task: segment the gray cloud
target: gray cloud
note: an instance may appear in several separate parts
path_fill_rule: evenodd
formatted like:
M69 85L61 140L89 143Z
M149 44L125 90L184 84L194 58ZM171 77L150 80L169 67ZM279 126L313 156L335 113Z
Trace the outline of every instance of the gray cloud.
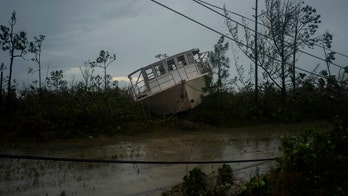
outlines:
M3 0L0 9L0 24L6 25L13 10L16 10L18 23L15 28L28 32L29 39L40 34L44 34L46 38L43 44L42 61L44 69L43 76L46 77L46 70L48 66L50 71L60 69L64 70L65 76L70 77L74 74L77 81L80 76L77 67L87 60L95 60L101 48L117 54L117 60L110 67L108 72L115 77L125 76L130 72L155 60L154 56L159 53L165 53L170 54L197 47L203 50L211 50L220 36L171 12L147 0L104 0L100 1L90 0L61 0L57 1L37 0L28 1L18 0ZM345 10L348 6L348 2L344 0L335 0L331 1L321 0L306 1L315 7L322 16L323 20L321 29L323 33L327 29L334 34L334 48L348 55L348 42L347 35L348 29L347 18L348 14ZM224 33L228 33L223 18L198 5L191 1L183 0L176 1L166 0L157 0ZM221 7L225 2L228 8L238 13L252 17L254 1L230 0L216 0L211 2ZM26 73L29 67L36 67L29 61L16 59L14 73L17 80L30 81L31 76ZM8 53L0 52L1 61L8 63ZM338 61L344 63L346 59L338 57ZM260 7L262 8L263 1L259 1ZM248 65L248 61L242 63ZM236 75L232 72L231 76ZM315 64L314 60L311 64Z

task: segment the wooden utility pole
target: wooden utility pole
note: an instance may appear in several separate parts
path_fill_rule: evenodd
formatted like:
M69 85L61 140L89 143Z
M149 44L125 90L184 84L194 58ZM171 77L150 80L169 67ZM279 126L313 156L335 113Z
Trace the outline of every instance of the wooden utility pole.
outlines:
M4 63L2 63L0 67L0 116L2 112L2 101L3 103L2 99L3 95L3 90L2 88L3 84L2 86L3 80L3 75Z
M293 91L294 94L296 90L296 58L297 49L298 33L298 29L300 14L300 6L298 7L296 7L296 13L295 30L294 41L293 45L294 49L293 54L293 58L292 75Z
M258 0L256 0L255 11L255 47L254 51L255 71L255 101L257 104L258 100L258 41L257 43L258 39Z
M296 21L295 31L294 42L294 46L293 44L294 49L293 54L293 60L292 77L293 89L293 93L295 93L296 89L296 71L295 73L296 65L296 59L297 45L298 29L298 21Z

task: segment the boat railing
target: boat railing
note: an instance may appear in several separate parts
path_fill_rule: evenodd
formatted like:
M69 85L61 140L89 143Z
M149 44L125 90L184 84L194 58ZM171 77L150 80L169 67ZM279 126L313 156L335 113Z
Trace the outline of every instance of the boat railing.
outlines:
M130 80L131 84L131 93L135 99L139 99L143 97L147 96L147 92L144 78L142 76L141 69L134 72L128 76ZM133 77L136 76L136 81L133 81Z

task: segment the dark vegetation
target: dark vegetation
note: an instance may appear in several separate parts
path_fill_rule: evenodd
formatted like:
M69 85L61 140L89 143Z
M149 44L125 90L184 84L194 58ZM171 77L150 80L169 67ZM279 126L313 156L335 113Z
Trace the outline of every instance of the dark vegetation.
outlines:
M116 88L107 90L100 92L89 92L82 89L75 89L63 90L58 92L54 91L44 90L39 91L33 90L27 90L21 93L20 97L16 98L12 98L13 107L14 111L8 116L2 116L1 123L2 134L12 138L19 137L26 137L39 139L77 137L83 137L103 135L112 135L140 130L145 127L148 121L141 111L140 105L135 103L128 95L123 95L121 90Z
M348 151L346 147L348 144L348 134L347 129L339 126L334 129L327 132L316 132L312 130L308 130L295 137L296 136L281 138L282 144L280 148L283 155L277 159L279 166L267 176L270 183L272 192L277 193L285 191L292 195L304 194L309 195L317 194L318 195L344 195L348 193L348 182L347 178L348 172Z
M283 122L287 123L307 121L318 120L326 120L330 121L334 118L338 117L348 123L348 113L346 112L348 108L348 103L344 100L348 99L347 88L341 86L336 83L332 88L330 84L327 86L317 86L315 79L311 80L307 79L302 81L296 91L289 93L286 102L285 110L282 109L281 91L268 84L263 84L259 91L260 92L259 101L255 104L253 90L250 88L238 93L226 92L213 94L203 99L205 103L198 108L188 113L189 118L193 120L210 124L217 126L231 126L250 125L260 123L268 123ZM345 122L344 126L348 126Z
M144 113L140 103L133 101L127 90L116 86L105 89L95 90L86 89L82 84L71 87L64 86L64 81L61 77L57 80L56 74L52 73L51 79L52 87L39 90L30 86L19 94L11 94L11 113L5 113L5 106L2 110L0 127L2 138L34 138L38 139L77 137L82 137L136 133L140 133L153 128L155 122L156 126L167 125L168 121L180 128L190 127L188 125L182 125L182 121L191 121L194 125L203 124L221 127L241 126L265 123L275 123L279 122L288 123L317 120L324 120L333 121L338 117L343 123L346 128L348 120L348 106L346 88L338 84L321 86L315 85L316 80L305 80L293 95L288 97L285 112L281 110L281 92L272 86L260 88L259 102L255 104L252 89L236 92L228 92L216 93L204 98L203 104L194 109L173 117L166 117L159 120ZM7 105L5 99L3 99L3 106ZM61 82L63 86L58 87ZM167 123L157 123L166 121Z
M162 193L162 195L191 195L195 196L206 195L225 195L230 194L237 193L237 187L234 182L233 169L228 165L225 164L218 168L217 174L214 173L206 175L201 169L196 167L189 171L189 174L183 177L183 183L174 187L170 190L166 192Z

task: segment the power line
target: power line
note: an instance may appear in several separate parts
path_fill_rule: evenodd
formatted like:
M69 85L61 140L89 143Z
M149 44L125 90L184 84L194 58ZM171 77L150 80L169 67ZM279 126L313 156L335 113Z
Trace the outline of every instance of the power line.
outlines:
M245 16L229 10L225 9L215 5L202 0L192 0L194 1L198 1L202 3L211 6L209 7L213 7L224 11L226 10L226 12L231 13L238 16L246 19L250 21L254 22L256 21ZM264 26L266 26L265 24L257 22L259 23L256 23Z
M231 40L235 42L243 45L243 43L237 40L222 33L196 20L181 13L169 7L154 0L149 0L171 11L193 22L210 30L214 32Z
M275 161L275 158L252 159L244 160L231 160L209 161L152 161L130 160L117 160L95 159L90 159L70 158L52 157L40 156L20 155L4 154L0 154L0 158L16 159L33 160L55 161L64 162L72 162L93 163L100 163L121 164L145 164L150 165L154 164L161 165L180 165L185 164L183 165L192 164L214 164L233 163L237 163L258 162L271 161Z
M297 69L310 74L310 75L314 75L318 77L322 77L323 79L323 76L313 72L303 69L299 67L296 67L296 69Z
M250 21L255 23L256 21L243 15L237 13L215 5L202 0L192 0L197 3L197 1L202 2L200 3L205 4L211 7L225 11L246 19ZM338 52L326 47L324 47L324 49L334 53L342 56L348 58L348 55L344 54L340 52ZM262 23L258 22L256 23L263 26L264 26L268 28L269 28L268 26ZM318 44L314 43L312 44L318 47L323 48L323 47Z
M222 14L219 12L201 3L196 0L192 0L196 3L199 4L204 7L223 17L229 20L234 22L239 25L244 27L250 30L250 31L254 31L255 32L252 28L248 27L237 21L225 16L226 15ZM265 36L264 34L263 36Z
M237 24L253 32L255 32L255 30L235 20L231 19L231 18L226 16L215 10L197 1L202 1L200 0L192 0L196 3L206 8L223 17L226 19L236 23ZM298 49L298 51L303 53L309 56L325 62L326 62L326 60L322 58L309 53L302 50ZM272 39L270 37L261 33L257 32L257 34L262 36L268 39ZM344 69L344 67L333 62L331 62L331 64L336 66L342 69Z
M210 30L220 35L225 37L230 40L235 42L236 43L240 44L246 47L248 47L247 45L235 39L212 28L196 20L181 13L169 7L154 0L149 0L171 11L193 22Z
M180 15L189 20L195 22L195 23L204 27L214 32L231 40L239 44L244 46L245 47L250 48L249 46L237 40L222 33L208 26L203 24L204 23L199 22L196 20L181 13L169 7L154 0L150 0L153 2L173 12ZM216 12L220 14L222 13Z

